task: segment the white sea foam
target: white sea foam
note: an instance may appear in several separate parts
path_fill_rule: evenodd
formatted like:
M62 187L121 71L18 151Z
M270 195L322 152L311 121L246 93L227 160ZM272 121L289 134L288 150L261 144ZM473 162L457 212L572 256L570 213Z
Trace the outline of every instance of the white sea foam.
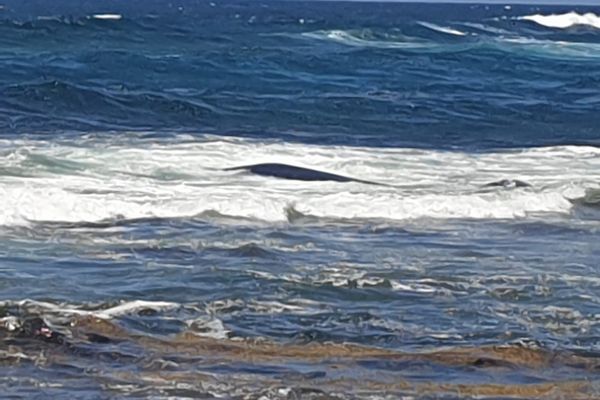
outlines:
M479 30L485 32L500 35L514 35L513 33L504 29L499 28L488 25L478 23L464 22L460 24L462 25Z
M142 310L150 309L158 311L179 308L180 304L171 302L151 301L138 300L128 301L113 307L101 310L92 311L79 308L70 305L46 302L27 299L13 303L23 308L44 314L51 313L65 315L69 315L92 316L105 319L110 319L122 315L130 314ZM2 301L0 306L5 306L14 302Z
M81 140L70 143L12 140L0 141L0 199L0 225L22 225L40 221L89 222L116 219L193 217L206 211L273 222L286 222L290 206L303 214L331 218L369 218L399 220L419 218L513 218L533 216L543 213L569 214L572 204L568 199L583 196L587 188L597 188L600 181L600 148L570 146L475 154L443 151L324 146L207 137L196 141L153 143L140 141L128 143ZM252 175L243 171L224 171L222 168L264 162L281 162L383 183L391 186L378 186L355 183L293 181ZM517 179L531 183L531 188L484 188L485 184L503 179Z
M20 324L20 323L17 317L13 316L8 316L6 317L0 318L0 328L6 329L8 331L13 331L19 328Z
M436 289L430 286L413 283L406 284L391 279L390 283L393 290L400 291L404 291L424 293L435 293Z
M419 25L437 32L448 34L456 36L466 36L467 34L468 33L453 28L441 26L432 23L426 22L419 22L418 21Z
M596 43L545 40L530 37L511 36L507 37L500 37L495 40L499 43L526 48L529 55L547 56L571 59L579 58L582 59L595 59L600 58L600 44Z
M229 338L231 331L227 329L221 320L212 316L203 316L198 318L185 321L189 328L189 332L197 336L214 338L215 339L225 339Z
M180 307L179 303L155 301L134 300L132 301L125 302L117 306L103 310L94 312L93 315L100 318L110 319L116 316L130 314L140 310L151 309L157 311L175 309Z
M273 300L272 301L260 300L253 300L249 302L248 307L250 310L257 313L266 314L291 313L289 314L310 314L310 312L307 312L306 307L296 305L292 304L288 304Z
M360 32L341 30L327 30L321 31L303 33L303 36L315 39L332 41L349 46L397 49L419 49L431 47L433 44L422 39L411 38L405 37L389 38L385 40L367 35Z
M543 26L553 28L564 29L579 25L584 26L589 26L595 28L600 29L600 16L593 13L579 14L575 12L570 12L563 14L555 14L547 15L537 14L518 17L521 20L531 21Z
M96 14L92 15L92 18L102 20L118 20L122 19L122 15L118 14Z
M559 41L520 36L505 30L478 24L463 23L462 25L485 31L494 35L482 35L480 40L475 41L452 43L436 43L421 38L401 36L395 37L381 37L360 31L352 31L336 30L309 32L301 35L308 38L338 43L347 46L366 48L375 48L416 52L439 53L462 51L472 49L494 47L499 50L510 52L518 51L522 48L527 49L526 55L551 58L578 59L596 59L600 57L600 44L587 42ZM468 35L477 36L475 32L469 33L450 28L438 26L430 23L420 22L422 26L447 34L457 36L464 36Z

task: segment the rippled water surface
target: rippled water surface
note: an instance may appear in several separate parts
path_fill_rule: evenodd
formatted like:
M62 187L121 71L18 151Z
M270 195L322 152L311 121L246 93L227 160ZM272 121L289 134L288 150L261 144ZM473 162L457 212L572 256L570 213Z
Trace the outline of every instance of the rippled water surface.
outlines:
M46 2L0 2L0 386L6 397L99 398L368 399L396 398L593 399L600 397L600 95L600 9L593 7L387 4L383 3L164 1ZM286 163L376 183L286 180L227 168L258 163Z

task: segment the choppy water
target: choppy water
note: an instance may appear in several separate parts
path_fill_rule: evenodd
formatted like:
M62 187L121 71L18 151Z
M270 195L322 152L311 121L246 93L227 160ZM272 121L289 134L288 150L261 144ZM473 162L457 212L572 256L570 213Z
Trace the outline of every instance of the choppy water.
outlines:
M108 1L100 3L11 1L0 4L0 385L6 397L143 398L338 399L375 398L523 398L592 399L600 396L600 148L600 9L592 7L479 6L357 3ZM258 176L224 168L261 162L288 163L384 184L297 181Z

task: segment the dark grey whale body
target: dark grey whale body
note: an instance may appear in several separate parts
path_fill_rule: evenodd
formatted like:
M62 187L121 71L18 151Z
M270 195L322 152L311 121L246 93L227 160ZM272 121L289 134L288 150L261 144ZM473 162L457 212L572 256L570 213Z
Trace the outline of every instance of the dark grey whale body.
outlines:
M503 179L501 180L489 183L484 185L486 187L496 187L513 188L517 188L532 187L529 183L519 180Z
M325 181L348 182L355 182L373 185L385 185L375 182L367 181L330 173L320 171L307 168L278 163L266 163L262 164L257 164L226 168L225 171L241 170L245 170L257 175L274 177L278 178L295 180L310 181Z
M311 181L355 182L372 185L395 187L390 185L376 182L357 179L345 176L316 170L308 168L279 163L262 163L256 164L225 168L224 171L229 171L244 170L260 176L266 176L292 180ZM531 185L523 181L517 180L502 179L502 180L482 185L486 188L500 187L505 188L519 188L530 187Z

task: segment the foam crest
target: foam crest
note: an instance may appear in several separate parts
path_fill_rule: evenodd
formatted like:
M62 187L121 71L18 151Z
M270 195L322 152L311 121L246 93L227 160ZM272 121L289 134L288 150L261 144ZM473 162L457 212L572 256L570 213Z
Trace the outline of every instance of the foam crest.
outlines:
M118 20L122 19L122 15L118 14L95 14L91 16L93 19L106 20Z
M435 45L422 39L404 37L392 38L380 38L362 31L340 30L325 30L320 31L304 33L303 36L315 39L332 41L349 46L360 47L380 48L399 49L426 49Z
M211 211L222 215L276 222L288 222L290 207L304 215L341 219L364 218L400 220L420 218L520 218L545 213L568 214L573 206L569 200L584 196L587 189L597 188L600 181L600 149L589 147L555 147L483 154L406 149L386 149L351 147L335 147L207 137L197 141L115 143L86 141L75 143L52 143L40 141L1 141L0 150L5 156L0 159L0 196L3 200L0 216L0 225L21 225L39 222L97 222L107 220L149 218L187 218ZM390 186L367 185L357 182L306 182L258 176L242 171L223 171L227 167L248 164L250 159L254 163L281 162L383 183ZM532 187L490 187L485 184L509 179L527 182Z
M419 22L418 24L424 27L434 31L451 35L458 36L465 36L468 34L465 32L461 31L454 28L441 26L432 23L426 22Z
M228 339L231 333L224 325L222 321L212 316L202 316L185 322L189 329L188 332L196 336L217 339Z
M533 22L546 27L561 29L566 29L575 26L587 26L600 29L600 17L593 13L579 14L575 12L570 12L563 14L554 14L548 15L536 14L519 17L519 19Z
M514 37L501 37L495 40L504 45L508 45L512 48L522 49L527 50L527 54L557 58L576 59L595 59L600 57L600 44L596 43L544 40L530 37L512 36Z
M446 43L436 42L423 38L381 34L376 35L371 32L342 30L319 31L306 33L302 36L314 39L332 42L351 47L389 49L420 53L451 53L459 51L475 51L490 48L504 52L520 54L524 56L531 56L555 59L595 59L600 57L600 47L598 43L563 40L552 40L520 35L501 29L479 24L462 23L461 24L486 33L467 32L426 22L419 22L418 24L428 29L444 34L466 38L457 42ZM465 40L471 37L477 37L479 40Z
M75 315L80 316L91 316L104 319L111 319L123 315L132 314L142 310L146 310L151 309L157 311L172 310L180 307L180 304L171 302L136 300L124 302L116 306L100 310L88 310L75 306L64 304L25 299L17 302L7 301L0 302L0 306L4 307L15 305L32 313L51 314L71 316Z
M481 31L498 35L512 35L515 34L511 32L500 28L488 25L480 24L482 23L463 22L461 25L475 29L479 31Z

